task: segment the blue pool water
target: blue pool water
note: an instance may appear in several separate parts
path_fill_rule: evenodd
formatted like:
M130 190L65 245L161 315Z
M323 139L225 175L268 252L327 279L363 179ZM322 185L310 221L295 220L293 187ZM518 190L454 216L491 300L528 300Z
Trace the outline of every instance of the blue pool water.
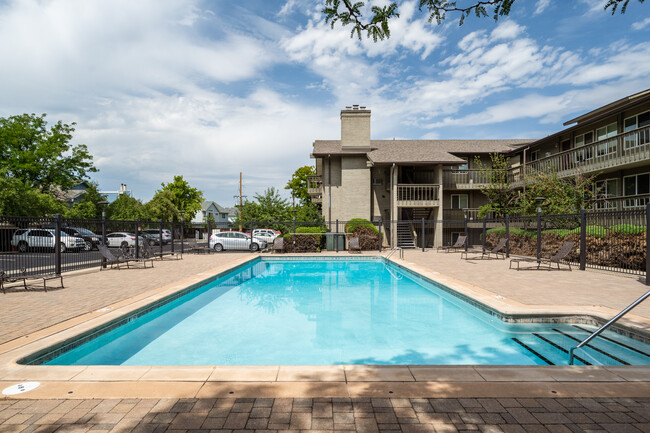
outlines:
M383 260L358 258L354 260L315 260L311 261L259 259L154 310L100 335L81 345L73 343L57 357L46 355L28 362L55 365L316 365L351 364L566 364L567 355L563 352L584 338L593 327L584 325L554 324L508 324L469 304L415 275ZM650 364L650 347L639 342L609 332L609 338L598 342L599 348L576 352L582 359L577 363L608 364Z

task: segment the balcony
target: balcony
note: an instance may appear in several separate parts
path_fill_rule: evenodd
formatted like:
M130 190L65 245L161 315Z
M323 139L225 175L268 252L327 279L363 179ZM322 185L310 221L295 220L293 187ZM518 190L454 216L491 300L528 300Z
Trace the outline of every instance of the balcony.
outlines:
M626 196L601 198L591 201L591 211L616 211L636 209L644 209L649 202L650 204L650 194L643 194L642 195Z
M440 189L440 185L434 184L397 184L397 207L431 207L440 205L439 197Z
M307 176L307 184L308 194L312 196L322 196L323 190L323 185L322 176L317 175L315 176Z
M471 170L467 169L463 170L457 169L445 169L443 172L443 185L445 189L458 189L462 190L475 189L479 189L489 183L488 177L490 176L478 170Z
M480 210L481 209L475 208L468 208L466 209L443 209L443 220L457 220L459 221L464 220L466 214L468 221L475 220L483 220L477 216ZM492 211L489 211L486 215L486 219L491 219L495 217Z
M526 164L526 173L555 171L561 177L575 176L577 174L598 171L642 162L650 160L650 127L644 127L633 131L620 134L610 138L548 156ZM522 167L517 167L509 170L509 179L516 186L520 186L523 182L524 172Z

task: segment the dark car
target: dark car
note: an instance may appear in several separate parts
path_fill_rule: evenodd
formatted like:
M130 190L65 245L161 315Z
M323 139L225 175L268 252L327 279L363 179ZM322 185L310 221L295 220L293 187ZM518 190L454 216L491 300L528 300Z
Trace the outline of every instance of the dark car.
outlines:
M144 238L149 244L150 245L160 245L160 237L150 233L146 230L140 232L140 236Z
M85 228L77 227L65 227L60 230L66 233L71 236L82 238L85 243L84 251L89 251L93 249L97 249L97 246L102 243L102 237L89 230Z

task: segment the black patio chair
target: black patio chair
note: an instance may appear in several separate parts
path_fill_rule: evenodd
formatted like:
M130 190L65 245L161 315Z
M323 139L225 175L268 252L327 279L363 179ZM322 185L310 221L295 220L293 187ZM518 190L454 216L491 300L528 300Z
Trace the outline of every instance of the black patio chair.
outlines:
M489 250L479 250L461 251L461 259L463 258L468 259L468 254L481 254L480 260L485 258L490 259L493 254L498 260L500 254L502 259L505 259L505 251L507 244L508 240L505 238L501 238L498 243L493 249ZM479 257L471 257L474 259Z
M460 249L464 249L467 241L467 237L466 235L462 235L457 237L457 239L454 245L448 246L441 246L437 248L437 252L442 250L448 252L453 251L457 251Z
M561 261L565 259L569 254L573 248L576 242L570 241L565 241L561 247L556 254L549 258L541 258L538 260L535 258L519 258L511 259L510 263L510 267L512 270L512 263L517 263L517 270L519 270L519 264L522 262L537 262L537 268L535 269L540 269L542 264L548 265L548 270L551 270L553 264L557 264L557 268L560 269L560 265ZM570 271L572 270L570 262L566 262Z

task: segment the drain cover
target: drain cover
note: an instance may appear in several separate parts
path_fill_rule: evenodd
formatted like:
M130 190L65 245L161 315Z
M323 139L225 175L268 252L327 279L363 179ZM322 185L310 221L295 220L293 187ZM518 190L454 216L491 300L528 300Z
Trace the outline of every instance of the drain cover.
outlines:
M35 389L40 386L40 382L26 382L17 384L4 389L2 392L3 395L12 395L21 394Z

